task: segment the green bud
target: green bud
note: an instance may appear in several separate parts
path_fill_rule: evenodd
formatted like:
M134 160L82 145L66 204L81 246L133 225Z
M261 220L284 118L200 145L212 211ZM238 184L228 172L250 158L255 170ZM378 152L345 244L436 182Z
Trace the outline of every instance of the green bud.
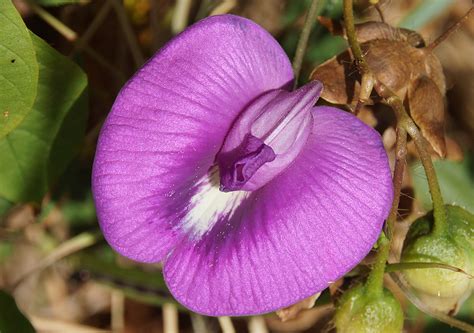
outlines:
M474 216L459 207L447 205L446 207L448 218L448 226L444 232L440 234L432 233L433 223L433 217L431 213L419 219L411 226L404 243L401 262L423 262L444 263L458 268L469 274L473 274L474 269ZM462 273L440 268L419 269L405 270L404 275L408 282L418 294L421 300L428 304L433 308L444 313L454 314L459 308L462 303L471 293L474 287L474 281L467 275Z
M383 293L374 295L367 292L367 287L363 285L359 285L344 293L340 300L334 317L336 328L338 333L399 333L402 331L404 318L402 309L399 303L389 291L384 289Z

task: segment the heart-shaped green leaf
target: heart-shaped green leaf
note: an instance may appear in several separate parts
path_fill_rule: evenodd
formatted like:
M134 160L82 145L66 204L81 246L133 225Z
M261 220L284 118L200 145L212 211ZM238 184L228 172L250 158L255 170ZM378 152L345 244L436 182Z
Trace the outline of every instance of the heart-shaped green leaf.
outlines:
M29 32L22 19L10 0L2 0L0 3L0 139L16 128L31 110L36 96L38 77L38 66L33 45Z
M50 185L64 170L67 164L78 150L85 128L87 114L85 105L87 80L82 70L74 63L60 54L37 36L30 34L36 51L40 71L36 99L32 110L15 130L0 139L0 195L11 202L26 201L39 201Z

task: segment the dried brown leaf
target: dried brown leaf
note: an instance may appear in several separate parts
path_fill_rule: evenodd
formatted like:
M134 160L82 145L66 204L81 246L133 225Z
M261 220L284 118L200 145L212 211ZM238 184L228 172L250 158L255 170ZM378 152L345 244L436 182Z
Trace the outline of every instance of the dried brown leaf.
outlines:
M296 318L300 312L309 309L313 307L316 301L320 295L322 293L318 293L305 299L295 304L285 308L276 311L276 313L283 323L284 322Z
M446 151L447 151L446 155L446 159L451 161L460 162L464 159L464 154L463 150L457 141L450 137L446 136Z
M444 96L446 89L445 79L440 62L430 49L424 47L424 41L419 34L411 30L396 28L381 22L367 22L356 26L357 35L367 63L371 70L376 80L384 84L402 99L405 99L411 82L421 76L425 76L433 81L442 96ZM331 103L354 105L360 97L367 105L378 101L372 96L365 101L369 93L360 96L361 88L361 79L356 67L350 49L330 59L316 68L311 74L310 79L322 81L324 88L321 98ZM335 33L342 31L336 23L323 19L319 19L322 24Z
M361 45L367 63L374 74L377 80L381 82L392 90L402 99L405 97L408 86L407 86L414 73L422 72L424 53L421 49L414 48L407 43L400 41L384 40L380 39L367 42Z
M415 122L420 128L423 135L431 145L441 158L446 156L446 145L444 131L444 99L442 94L433 80L426 76L421 76L410 84L408 91L408 100L409 111L411 116Z
M360 89L360 76L355 65L354 65L351 54L348 49L346 51L328 60L316 68L310 75L310 80L316 80L321 81L324 87L321 98L333 104L352 104L357 101Z
M359 43L364 43L368 41L379 39L397 41L402 41L407 42L410 46L418 48L425 46L425 43L421 35L414 31L408 29L391 27L393 26L382 22L370 21L356 25L356 35Z
M424 64L424 72L436 85L443 96L446 94L446 80L441 63L437 56L431 52L427 50L425 53Z
M403 28L397 28L383 22L375 21L368 21L366 22L355 25L356 36L359 43L364 43L373 40L380 39L396 41L402 41L406 42L411 46L418 48L425 47L425 42L422 36L415 31ZM329 30L331 34L341 36L347 39L347 37L342 22L323 17L318 17L319 23Z

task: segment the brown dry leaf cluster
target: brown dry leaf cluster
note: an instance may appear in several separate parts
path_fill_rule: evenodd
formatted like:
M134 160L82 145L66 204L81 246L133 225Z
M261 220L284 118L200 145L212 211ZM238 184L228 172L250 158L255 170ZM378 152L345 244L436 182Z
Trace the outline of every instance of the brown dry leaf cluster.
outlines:
M356 26L356 34L368 65L374 74L375 78L396 93L406 104L413 119L438 155L442 157L446 156L446 146L444 134L444 124L446 84L441 64L430 48L425 46L422 37L413 31L395 28L385 23L379 22L368 22ZM311 75L311 79L321 81L325 88L321 97L330 103L355 105L358 101L361 85L361 78L354 63L350 49L330 59L316 68ZM374 104L381 101L374 95L368 104Z

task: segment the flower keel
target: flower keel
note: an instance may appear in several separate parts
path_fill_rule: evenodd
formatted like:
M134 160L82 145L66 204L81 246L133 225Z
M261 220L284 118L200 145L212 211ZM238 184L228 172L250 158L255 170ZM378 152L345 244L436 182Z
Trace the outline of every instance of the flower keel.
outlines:
M240 190L252 191L261 187L270 181L284 170L293 162L305 145L311 130L313 119L311 111L322 90L322 86L318 81L314 81L291 93L282 89L271 91L261 96L251 103L236 121L226 138L222 149L217 157L221 176L220 190L225 192Z

